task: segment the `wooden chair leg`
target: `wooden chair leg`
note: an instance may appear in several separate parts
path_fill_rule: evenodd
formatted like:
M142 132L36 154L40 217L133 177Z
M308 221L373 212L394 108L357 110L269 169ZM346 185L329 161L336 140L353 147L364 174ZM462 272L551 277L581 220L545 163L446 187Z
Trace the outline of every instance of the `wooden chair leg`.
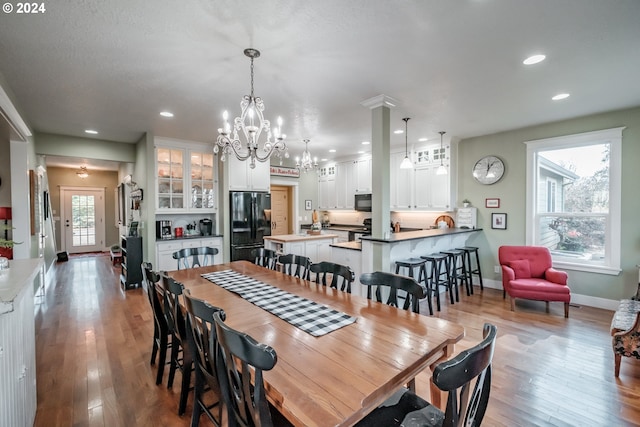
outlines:
M545 305L546 313L549 313L550 309L549 311L549 301L545 301Z
M568 318L569 316L569 303L567 302L565 303L564 304L564 314L565 318Z
M620 366L621 362L621 354L617 353L615 354L614 355L614 361L615 365L614 370L615 376L616 378L619 377Z
M515 298L510 296L510 301L511 311L515 311Z

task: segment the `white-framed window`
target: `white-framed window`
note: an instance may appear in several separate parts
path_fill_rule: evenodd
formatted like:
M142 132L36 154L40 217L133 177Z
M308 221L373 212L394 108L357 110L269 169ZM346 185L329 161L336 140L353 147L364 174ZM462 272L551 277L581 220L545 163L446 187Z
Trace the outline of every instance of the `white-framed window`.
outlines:
M551 250L554 266L561 268L616 275L620 273L621 163L622 132L624 127L524 142L527 146L526 244L545 246Z

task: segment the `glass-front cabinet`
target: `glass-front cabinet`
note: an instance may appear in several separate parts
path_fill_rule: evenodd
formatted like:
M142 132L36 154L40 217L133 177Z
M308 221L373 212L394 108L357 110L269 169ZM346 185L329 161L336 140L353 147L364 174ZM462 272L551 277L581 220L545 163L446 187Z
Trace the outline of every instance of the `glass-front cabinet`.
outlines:
M180 141L160 140L156 139L156 169L157 195L156 212L161 213L214 212L217 207L217 176L214 155L209 147Z
M156 162L158 187L157 188L158 202L157 209L184 209L184 150L178 149L162 148L158 148L156 152Z

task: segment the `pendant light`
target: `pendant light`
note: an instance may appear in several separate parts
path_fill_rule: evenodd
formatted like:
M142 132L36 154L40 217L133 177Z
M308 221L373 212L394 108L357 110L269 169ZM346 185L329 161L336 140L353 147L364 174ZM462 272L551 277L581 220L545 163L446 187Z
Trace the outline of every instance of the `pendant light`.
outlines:
M401 163L400 168L403 169L412 169L413 165L409 157L408 156L408 145L407 138L408 140L407 131L408 125L407 125L410 118L407 117L402 119L405 123L405 157Z
M444 155L443 146L443 135L447 132L443 131L440 131L441 146L439 156L440 156L441 164L436 171L436 175L447 175L448 173L447 169L443 164L443 160L442 160Z

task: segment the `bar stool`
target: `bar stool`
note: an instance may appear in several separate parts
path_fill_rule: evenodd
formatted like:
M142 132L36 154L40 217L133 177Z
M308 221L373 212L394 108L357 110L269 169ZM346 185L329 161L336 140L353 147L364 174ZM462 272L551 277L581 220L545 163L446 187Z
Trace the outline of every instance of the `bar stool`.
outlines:
M461 287L463 282L464 282L467 294L467 297L471 295L472 291L470 287L467 275L465 261L464 263L465 252L462 250L454 249L442 251L440 252L449 256L449 267L450 271L451 279L454 282Z
M408 258L410 259L399 260L395 262L396 266L395 273L400 275L400 269L405 267L408 271L408 276L414 279L414 268L418 268L418 280L417 278L418 285L424 281L425 292L428 300L428 305L430 314L433 315L433 309L431 299L431 292L432 292L427 279L427 275L426 266L427 260L422 258ZM439 304L438 309L439 311Z
M470 246L466 246L456 249L465 251L465 260L467 272L468 277L471 288L471 292L473 295L473 276L474 274L478 275L480 285L480 289L483 290L483 282L480 265L478 247ZM475 257L476 267L473 269L471 254L474 253Z
M450 276L448 260L448 255L440 253L431 254L422 256L420 257L431 263L430 273L425 280L428 288L432 289L436 296L437 308L439 312L441 309L441 304L440 299L439 286L445 286L449 294L451 304L454 304L454 298L453 294L452 281ZM457 286L456 289L456 299L458 299L457 294Z

